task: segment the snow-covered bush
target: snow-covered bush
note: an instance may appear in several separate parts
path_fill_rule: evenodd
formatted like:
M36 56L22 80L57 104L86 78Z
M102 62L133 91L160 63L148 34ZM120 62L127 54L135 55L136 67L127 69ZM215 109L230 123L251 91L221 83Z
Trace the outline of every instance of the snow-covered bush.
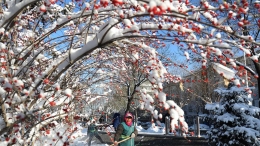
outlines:
M210 142L216 143L216 145L223 146L230 146L228 145L236 146L240 145L249 146L256 146L260 145L259 136L260 138L260 122L259 117L260 109L248 104L252 99L248 97L248 93L242 88L232 87L229 89L218 89L216 90L222 97L219 103L207 104L206 109L210 111L213 122L211 129L207 132L208 136Z

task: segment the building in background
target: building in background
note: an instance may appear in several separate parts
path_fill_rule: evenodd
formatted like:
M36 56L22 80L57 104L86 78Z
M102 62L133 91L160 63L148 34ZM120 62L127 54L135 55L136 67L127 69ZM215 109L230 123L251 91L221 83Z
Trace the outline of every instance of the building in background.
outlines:
M250 73L248 72L239 72L238 75L239 75L243 74L242 75L246 76L246 73L248 77L248 81L245 77L241 77L245 80L245 82L247 81L249 83L246 83L244 83L248 85L248 87L255 87L255 89L252 89L252 92L251 97L253 98L252 105L258 107L260 107L259 95L258 88L258 84L257 79L253 77L254 78L250 77ZM236 60L240 62L245 64L254 71L256 71L255 66L253 62L250 58L244 58L243 56L236 59Z
M210 64L206 69L197 70L196 72L192 72L188 75L183 77L181 82L175 83L166 83L164 86L164 91L167 95L167 100L171 99L174 101L184 110L186 122L190 125L194 125L194 119L199 115L203 115L207 113L205 109L205 104L210 103L219 102L220 97L214 90L220 87L228 87L229 81L220 76L217 72L215 72L213 68ZM259 102L257 86L258 86L256 79L252 79L248 80L248 85L246 82L246 76L244 72L244 76L241 77L242 81L244 78L245 82L240 84L241 86L256 87L252 91L251 95L253 99L252 105L259 107ZM247 59L247 64L250 68L254 69L254 65L251 59ZM237 58L238 62L243 62L244 57Z

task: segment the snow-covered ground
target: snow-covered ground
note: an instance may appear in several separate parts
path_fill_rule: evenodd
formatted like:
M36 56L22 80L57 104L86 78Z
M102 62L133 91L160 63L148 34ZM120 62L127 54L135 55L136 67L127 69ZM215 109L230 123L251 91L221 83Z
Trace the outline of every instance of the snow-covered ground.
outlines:
M146 130L141 127L142 126L138 126L136 127L137 129L139 134L147 134L156 135L161 134L162 136L165 132L164 128L163 127L153 126L152 126ZM78 131L81 133L77 134L82 136L74 140L73 144L70 145L75 146L86 146L87 144L87 139L86 141L87 133L87 128L81 127L79 123L77 127L82 130ZM97 139L95 138L93 138L91 146L110 146L107 144L97 144L97 142L99 143ZM111 125L104 130L106 130L112 132L114 131L113 126Z
M72 146L87 146L87 128L82 127L81 124L79 124L76 126L80 129L78 134L77 135L81 136L77 138L76 138L71 145ZM92 142L91 140L91 146L110 146L107 144L97 144L98 140L96 138L93 138ZM109 128L108 128L105 130L112 131L115 129ZM111 126L112 128L112 125Z
M164 124L160 125L162 126L156 126L153 124L147 129L145 129L140 126L138 126L136 127L138 131L139 134L156 135L161 135L165 134L165 131ZM86 135L87 137L87 128L81 127L79 123L78 125L79 129L82 129L79 132L81 133L77 135L81 135L82 136L74 140L72 146L86 146L87 144ZM93 138L91 146L110 146L107 144L98 144L96 143L101 143L95 138ZM114 130L112 124L105 129L105 131L108 131L113 132ZM205 125L204 127L206 127Z
M73 146L87 146L87 142L83 141L76 141L76 142L71 145ZM95 140L96 140L95 138L92 142L91 146L110 146L107 144L95 144Z

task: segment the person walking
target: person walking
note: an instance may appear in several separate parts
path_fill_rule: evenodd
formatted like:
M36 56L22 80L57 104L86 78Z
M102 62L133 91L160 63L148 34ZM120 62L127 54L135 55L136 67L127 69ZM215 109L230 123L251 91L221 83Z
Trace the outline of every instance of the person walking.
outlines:
M118 146L116 145L123 146L134 146L134 139L135 137L138 133L137 129L134 127L133 120L133 115L129 112L127 112L124 117L124 122L123 122L119 125L115 134L114 141L114 146ZM119 143L118 142L128 138L130 138L130 139L123 142Z
M82 125L84 126L82 127L86 127L87 119L85 116L83 119Z
M99 123L102 124L105 120L104 116L102 114L101 117L99 119Z
M117 130L117 128L120 123L120 114L119 113L115 113L113 116L113 126L115 130L116 132Z
M91 146L91 142L94 136L102 143L104 143L104 142L100 136L98 134L97 129L96 122L93 118L92 121L92 122L88 127L87 135L88 141L88 146Z

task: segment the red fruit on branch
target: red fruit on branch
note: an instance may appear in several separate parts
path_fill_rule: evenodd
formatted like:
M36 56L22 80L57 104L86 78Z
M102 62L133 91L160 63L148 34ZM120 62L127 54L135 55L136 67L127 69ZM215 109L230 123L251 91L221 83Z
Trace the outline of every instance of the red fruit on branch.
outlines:
M112 4L116 6L121 6L125 3L121 0L112 0Z
M6 87L7 88L3 88L8 92L11 92L12 90L12 88Z
M47 78L43 80L44 85L45 84L48 84L49 82L49 78L48 80Z
M162 25L161 24L157 27L160 29L162 29Z
M45 131L47 133L45 134L50 134L50 130L49 129Z
M48 1L52 4L54 4L58 1L56 0L50 0Z
M104 7L107 7L108 5L108 0L100 0L100 5Z
M240 7L239 10L239 12L245 14L247 12L245 8Z
M238 21L238 26L241 27L245 26L244 25L244 23L240 21L239 23Z
M227 2L223 2L225 3L223 4L226 10L227 9L229 8L229 4Z
M50 106L55 106L57 104L53 101L51 101L50 104Z
M45 5L41 5L40 8L41 13L42 12L46 12L47 10Z
M74 120L79 120L80 118L80 116L74 116Z

